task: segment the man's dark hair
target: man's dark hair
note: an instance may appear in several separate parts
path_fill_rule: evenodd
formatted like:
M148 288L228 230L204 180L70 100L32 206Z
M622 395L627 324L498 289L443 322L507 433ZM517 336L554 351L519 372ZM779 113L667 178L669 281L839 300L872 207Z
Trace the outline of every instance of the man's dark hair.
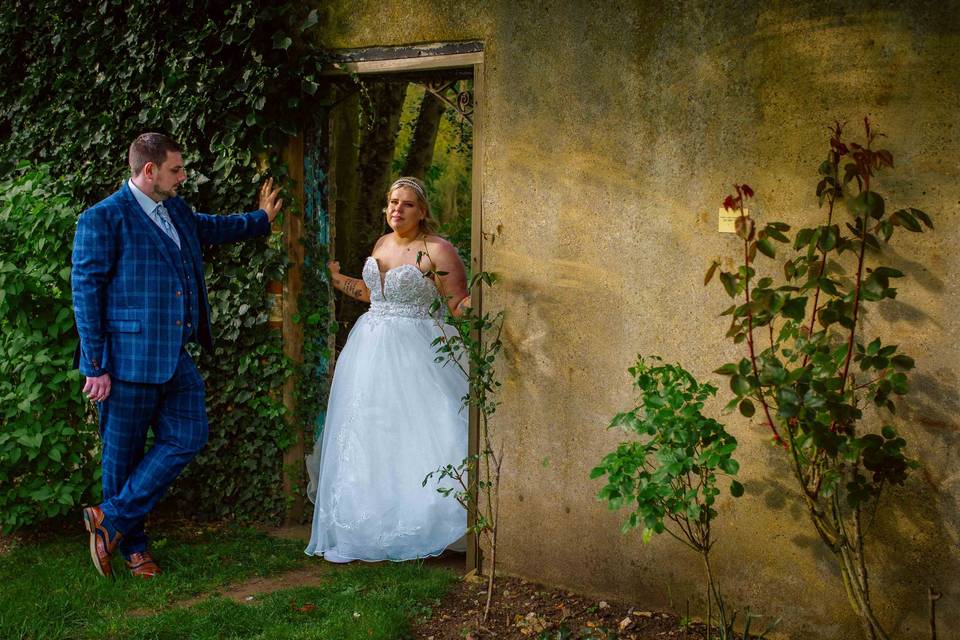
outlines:
M128 159L131 170L133 176L139 176L147 162L152 162L159 167L165 161L168 152L182 152L182 148L175 140L164 134L151 132L142 134L136 138L130 146Z

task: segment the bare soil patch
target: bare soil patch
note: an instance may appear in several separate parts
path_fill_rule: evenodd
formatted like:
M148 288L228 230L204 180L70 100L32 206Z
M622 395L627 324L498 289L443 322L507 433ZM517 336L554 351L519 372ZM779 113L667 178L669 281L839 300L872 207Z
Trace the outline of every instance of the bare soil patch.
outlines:
M251 604L257 601L259 597L269 594L275 591L292 588L308 586L318 586L323 580L327 572L322 563L312 564L311 565L281 574L267 577L257 578L234 584L220 590L175 603L181 607L188 607L212 596L220 596L238 603Z
M497 579L490 617L486 624L480 625L486 594L486 581L459 580L434 608L429 618L418 622L413 631L414 637L426 640L475 640L495 638L550 640L703 640L706 636L704 624L695 622L690 623L671 613L650 610L613 600L599 600L529 582L518 578L503 577Z
M171 608L188 608L212 597L223 597L241 604L255 604L264 596L280 590L308 586L318 586L331 571L329 563L319 562L309 562L303 567L272 576L258 577L227 585L217 590L172 603ZM129 612L134 616L148 616L157 612L152 609L139 609Z
M18 542L16 538L9 535L5 536L0 533L0 556L4 555L8 553L16 546Z

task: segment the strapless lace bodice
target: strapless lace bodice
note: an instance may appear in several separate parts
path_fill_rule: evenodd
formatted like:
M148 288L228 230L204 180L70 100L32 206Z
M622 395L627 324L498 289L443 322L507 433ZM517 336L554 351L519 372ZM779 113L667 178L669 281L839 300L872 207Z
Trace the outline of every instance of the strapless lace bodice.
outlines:
M424 276L418 267L412 264L405 264L388 270L382 280L378 264L375 258L368 257L363 268L363 279L370 292L371 302L370 313L379 317L389 316L432 319L430 309L437 296L437 289L432 279Z

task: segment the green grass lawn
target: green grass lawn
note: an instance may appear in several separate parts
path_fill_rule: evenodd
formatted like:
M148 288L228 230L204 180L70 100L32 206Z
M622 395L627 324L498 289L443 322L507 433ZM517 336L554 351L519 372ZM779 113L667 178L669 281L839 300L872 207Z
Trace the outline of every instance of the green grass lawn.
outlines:
M406 638L411 621L427 613L456 577L451 572L414 563L353 564L330 571L320 586L288 589L257 597L254 604L239 604L215 594L217 589L245 579L275 574L321 560L304 556L302 542L276 539L250 529L228 528L187 537L169 536L155 538L152 551L166 573L151 581L132 578L115 559L115 581L97 576L88 555L85 537L66 537L18 547L0 558L0 637L4 640L49 640L99 638L124 639L291 639ZM190 607L175 606L180 601L204 594L211 594ZM128 615L135 610L144 615Z

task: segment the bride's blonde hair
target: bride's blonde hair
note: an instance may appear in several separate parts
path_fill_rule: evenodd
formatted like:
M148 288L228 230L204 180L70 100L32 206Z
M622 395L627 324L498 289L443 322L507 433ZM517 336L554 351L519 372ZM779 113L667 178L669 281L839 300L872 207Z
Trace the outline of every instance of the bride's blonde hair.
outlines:
M399 178L393 182L386 194L386 198L388 202L393 192L399 188L409 188L415 193L418 204L425 213L425 217L419 221L420 231L425 234L436 234L439 226L436 220L433 218L431 208L427 197L425 184L419 178L409 176Z

